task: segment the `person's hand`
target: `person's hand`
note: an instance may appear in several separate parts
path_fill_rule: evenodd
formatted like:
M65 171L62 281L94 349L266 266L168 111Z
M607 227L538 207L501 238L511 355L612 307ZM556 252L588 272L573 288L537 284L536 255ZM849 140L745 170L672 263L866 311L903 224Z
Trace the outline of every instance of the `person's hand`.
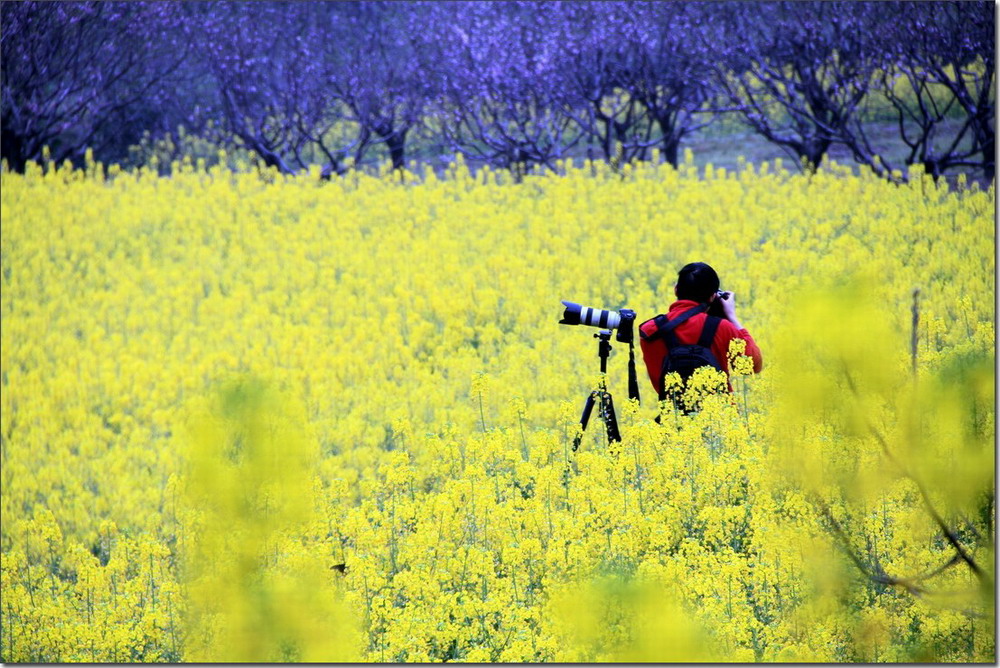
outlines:
M717 298L721 303L721 307L726 319L732 322L739 330L743 328L737 319L735 309L735 294L732 292L728 292L728 298L723 299L721 296Z

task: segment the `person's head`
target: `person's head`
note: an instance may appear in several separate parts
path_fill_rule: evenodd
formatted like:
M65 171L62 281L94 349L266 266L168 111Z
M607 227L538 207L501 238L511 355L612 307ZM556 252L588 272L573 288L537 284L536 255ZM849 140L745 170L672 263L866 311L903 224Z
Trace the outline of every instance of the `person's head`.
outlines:
M720 287L720 282L717 274L711 266L701 262L696 262L685 265L679 272L677 282L675 286L675 293L678 299L690 300L703 303L712 301Z

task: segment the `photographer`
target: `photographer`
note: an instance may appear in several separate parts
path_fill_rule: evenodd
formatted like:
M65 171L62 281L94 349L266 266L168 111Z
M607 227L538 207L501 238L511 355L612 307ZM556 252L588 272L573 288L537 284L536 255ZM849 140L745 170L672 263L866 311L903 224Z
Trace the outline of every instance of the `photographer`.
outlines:
M664 378L667 373L677 372L685 382L697 366L713 366L729 375L728 353L731 340L738 338L746 341L745 354L752 359L754 373L759 373L763 367L761 352L748 331L738 321L735 311L735 296L731 293L719 292L720 281L714 269L705 263L695 262L686 265L680 270L675 288L676 300L666 312L639 325L641 349L650 379L662 402L667 396L664 385ZM728 389L732 393L732 385L728 383Z

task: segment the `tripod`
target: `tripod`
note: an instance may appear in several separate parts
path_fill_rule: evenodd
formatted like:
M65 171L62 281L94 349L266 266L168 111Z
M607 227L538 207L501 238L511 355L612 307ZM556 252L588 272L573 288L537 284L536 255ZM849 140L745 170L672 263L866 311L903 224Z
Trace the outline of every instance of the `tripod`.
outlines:
M599 406L598 413L605 425L609 445L614 442L620 442L621 439L611 393L607 390L606 381L607 360L611 350L610 338L611 330L602 330L593 336L599 339L598 348L601 375L598 388L590 393L586 401L581 420L581 432L575 437L572 450L577 451L589 422L595 403ZM635 364L634 349L629 339L630 347L629 376L629 396L639 401L639 393L635 373Z

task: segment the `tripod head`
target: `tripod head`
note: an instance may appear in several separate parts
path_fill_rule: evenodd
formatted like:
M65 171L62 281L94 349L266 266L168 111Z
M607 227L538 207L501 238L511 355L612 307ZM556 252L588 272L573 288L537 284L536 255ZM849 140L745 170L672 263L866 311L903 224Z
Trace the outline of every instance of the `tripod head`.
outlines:
M610 342L611 334L611 330L602 330L592 336L599 339L599 349L598 354L600 359L601 373L606 375L607 361L612 348Z

